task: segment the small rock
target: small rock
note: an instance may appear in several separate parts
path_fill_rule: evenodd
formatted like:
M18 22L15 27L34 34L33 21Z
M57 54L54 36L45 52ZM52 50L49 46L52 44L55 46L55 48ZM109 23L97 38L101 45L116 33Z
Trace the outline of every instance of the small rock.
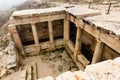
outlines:
M58 71L61 72L63 71L63 69L62 65L58 65Z

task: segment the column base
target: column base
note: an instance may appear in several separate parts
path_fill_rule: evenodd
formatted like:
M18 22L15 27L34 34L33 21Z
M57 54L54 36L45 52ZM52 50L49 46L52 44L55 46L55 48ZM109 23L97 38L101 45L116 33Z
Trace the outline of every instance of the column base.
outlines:
M34 46L36 47L36 52L38 52L39 53L41 49L41 47L37 45L38 46Z
M55 43L50 43L50 45L51 49L55 49Z
M74 52L74 57L76 61L78 60L78 56L80 53L81 52L75 51Z
M25 52L23 48L21 51L20 49L21 54L24 55L25 55Z
M68 46L68 44L69 40L64 40L64 46Z

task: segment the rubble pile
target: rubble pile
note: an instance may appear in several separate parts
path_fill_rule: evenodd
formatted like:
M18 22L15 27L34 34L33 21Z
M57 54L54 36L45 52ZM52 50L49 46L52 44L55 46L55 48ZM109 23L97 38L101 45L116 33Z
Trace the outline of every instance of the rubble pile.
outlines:
M0 51L0 78L4 76L5 75L7 75L13 73L15 70L12 68L16 68L18 65L19 58L17 49L15 47L14 42L10 40L10 35L8 38L9 42L8 46L4 49L5 48L1 48Z

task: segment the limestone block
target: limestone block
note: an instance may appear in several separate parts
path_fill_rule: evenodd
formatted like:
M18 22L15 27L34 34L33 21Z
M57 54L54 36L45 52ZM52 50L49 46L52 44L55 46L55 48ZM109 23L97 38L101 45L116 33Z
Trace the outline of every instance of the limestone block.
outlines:
M72 72L68 71L66 72L65 72L57 77L56 76L56 80L77 80L75 76Z
M16 65L16 55L11 55L13 56L8 55L7 58L7 67L8 69L14 67L16 67L17 63Z
M12 41L10 41L8 45L5 49L4 51L6 52L12 49L14 49L14 42Z
M26 70L22 70L24 71L19 71L12 74L1 80L26 80Z
M2 51L0 51L0 77L1 77L6 73L7 69L6 70L7 62L6 64L7 60L7 55Z
M89 74L88 75L93 79L91 80L120 80L120 66L118 66L118 65L113 62L115 61L110 60L106 60L108 61L105 61L95 64L90 65L86 67L85 72Z
M7 63L7 54L4 53L0 58L0 67L6 67Z
M7 69L3 68L0 68L0 77L1 77L6 73Z
M53 80L55 79L51 76L48 76L48 77L37 79L40 80Z
M0 58L4 53L5 52L0 51Z
M117 58L113 60L114 62L115 63L120 66L120 57Z
M91 80L89 76L88 76L86 72L78 71L76 71L72 73L77 77L78 80Z
M12 41L12 38L10 33L8 33L7 36L8 40L11 41Z
M78 60L85 66L87 66L90 62L84 57L85 56L81 54L79 55L78 56Z
M33 80L36 80L37 78L37 66L36 62L33 62L29 64L32 68L32 76Z
M32 80L32 68L29 64L27 65L26 65L24 69L26 70L26 80Z

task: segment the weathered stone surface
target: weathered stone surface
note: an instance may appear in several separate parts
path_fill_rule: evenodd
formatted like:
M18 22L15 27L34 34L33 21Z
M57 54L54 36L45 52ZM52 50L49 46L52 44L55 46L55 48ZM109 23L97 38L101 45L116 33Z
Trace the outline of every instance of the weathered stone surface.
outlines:
M26 70L26 80L32 80L32 68L29 64L27 65L26 65L24 69Z
M48 77L37 79L40 80L53 80L55 79L51 76L48 76Z
M5 73L6 75L7 70L9 73L9 69L10 69L14 67L17 67L18 61L18 53L14 45L14 42L10 41L9 45L4 49L6 50L1 50L0 53L0 77L2 77Z
M26 70L22 70L24 71L19 71L15 73L14 73L11 75L1 80L26 80Z
M118 59L120 59L120 58L119 58L115 60L114 61L110 60L105 61L95 64L90 65L86 67L85 72L89 74L88 75L93 79L91 80L120 80L120 66L117 66L119 65L115 63L119 60Z
M90 79L86 72L78 71L73 72L74 76L75 74L76 80L90 80Z
M62 74L57 77L56 76L56 80L76 80L76 78L74 74L72 72L68 71L69 72L66 72Z
M7 70L6 65L7 67L7 55L2 51L0 51L0 55L1 53L0 58L0 77L1 77L5 74Z
M0 77L1 77L6 73L7 69L3 68L0 68Z
M120 68L120 57L117 58L113 60L115 64L117 64Z
M85 66L87 66L90 62L81 54L77 56L79 57L78 58L79 62L80 62Z

